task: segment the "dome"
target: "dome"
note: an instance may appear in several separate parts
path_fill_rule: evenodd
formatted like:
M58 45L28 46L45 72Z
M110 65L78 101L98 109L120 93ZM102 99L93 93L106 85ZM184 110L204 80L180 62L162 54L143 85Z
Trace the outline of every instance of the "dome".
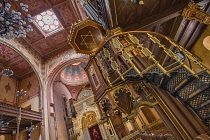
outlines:
M85 70L84 72L84 67L85 67L87 63L85 62L78 62L71 64L68 66L63 70L61 72L60 78L61 80L64 84L73 86L82 85L88 82L88 80Z

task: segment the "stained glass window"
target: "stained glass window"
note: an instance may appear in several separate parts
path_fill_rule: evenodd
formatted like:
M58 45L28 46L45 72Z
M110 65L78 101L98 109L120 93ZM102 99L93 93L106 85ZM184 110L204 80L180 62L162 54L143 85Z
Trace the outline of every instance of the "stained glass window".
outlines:
M36 20L37 24L41 27L41 29L48 31L54 31L54 30L59 28L60 23L55 14L55 13L49 10L44 12L43 12L40 14L36 16Z

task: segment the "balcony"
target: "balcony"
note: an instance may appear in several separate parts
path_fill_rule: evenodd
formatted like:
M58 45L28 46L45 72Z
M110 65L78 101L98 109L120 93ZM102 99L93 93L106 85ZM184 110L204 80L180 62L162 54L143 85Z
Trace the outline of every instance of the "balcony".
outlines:
M0 130L0 134L14 134L16 133L17 125L17 118L19 115L19 107L11 105L1 102L0 103L0 115L2 115L2 119L4 122L5 123L9 123L9 125L7 127L3 128ZM31 120L33 124L37 124L41 122L42 120L42 116L40 112L37 112L21 108L21 116L20 131L24 130L25 129L31 125Z

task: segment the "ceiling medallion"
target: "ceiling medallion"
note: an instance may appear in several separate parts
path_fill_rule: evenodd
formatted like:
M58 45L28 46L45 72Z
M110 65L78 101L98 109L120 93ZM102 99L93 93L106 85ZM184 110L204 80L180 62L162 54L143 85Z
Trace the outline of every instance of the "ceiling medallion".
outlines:
M21 10L25 12L28 12L28 5L21 3L20 4L21 9L15 11L10 9L11 8L11 4L10 4L12 0L10 2L6 2L6 0L2 0L0 4L0 37L8 39L10 39L22 37L26 37L26 32L33 31L31 25L27 25L26 27L26 21L27 19L30 23L31 22L33 21L33 16L32 18L30 14L27 15L27 17L21 17L21 15L25 15L25 13L23 14L21 14ZM17 0L16 0L14 1L19 1Z
M104 41L103 30L103 26L100 24L88 18L78 23L74 24L70 33L69 41L70 45L74 48L77 53L87 54L89 55L98 50L101 48Z

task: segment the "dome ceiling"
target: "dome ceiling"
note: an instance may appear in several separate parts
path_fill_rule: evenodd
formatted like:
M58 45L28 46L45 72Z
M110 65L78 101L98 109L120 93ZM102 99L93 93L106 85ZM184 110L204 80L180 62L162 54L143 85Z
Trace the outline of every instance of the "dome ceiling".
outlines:
M85 84L89 81L88 80L85 70L84 72L84 67L85 67L87 63L85 62L77 62L72 64L71 64L68 66L63 70L62 71L60 75L60 79L64 84L72 86L76 86Z

